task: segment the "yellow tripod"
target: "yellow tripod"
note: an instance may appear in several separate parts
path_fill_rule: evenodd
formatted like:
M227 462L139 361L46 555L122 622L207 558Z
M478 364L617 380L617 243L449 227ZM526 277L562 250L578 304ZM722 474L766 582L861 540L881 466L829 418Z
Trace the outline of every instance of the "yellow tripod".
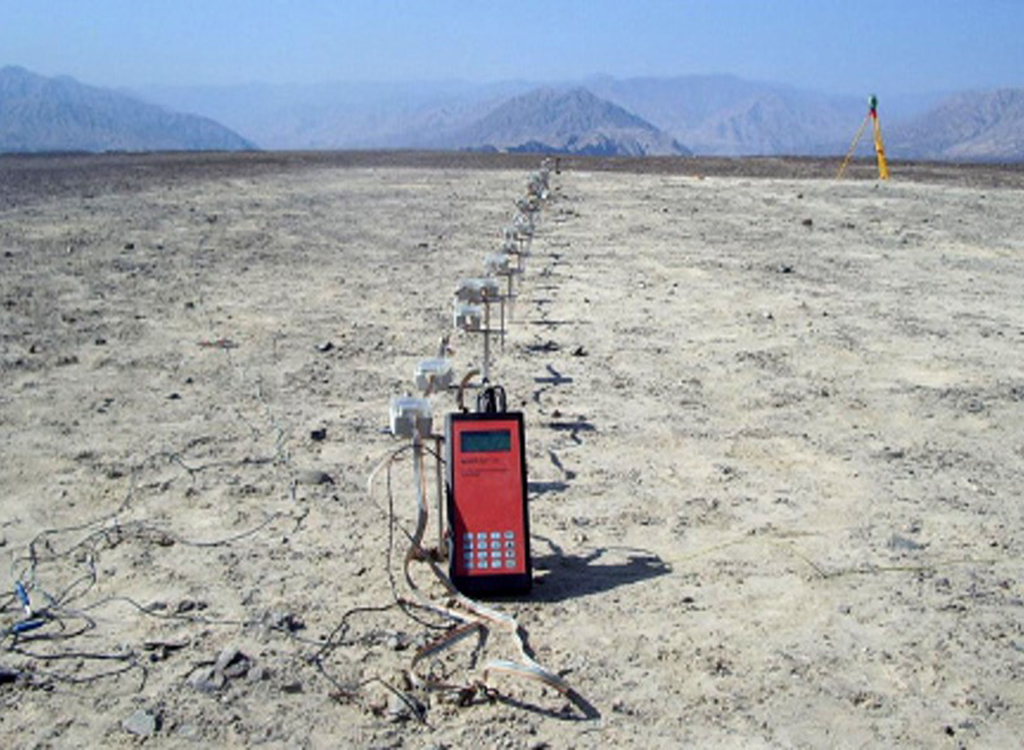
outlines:
M872 94L869 98L869 112L856 134L852 142L849 150L837 173L837 179L842 177L846 168L851 160L865 129L870 121L873 127L874 142L878 165L879 179L888 180L890 175L886 159L880 124L877 112L878 99Z

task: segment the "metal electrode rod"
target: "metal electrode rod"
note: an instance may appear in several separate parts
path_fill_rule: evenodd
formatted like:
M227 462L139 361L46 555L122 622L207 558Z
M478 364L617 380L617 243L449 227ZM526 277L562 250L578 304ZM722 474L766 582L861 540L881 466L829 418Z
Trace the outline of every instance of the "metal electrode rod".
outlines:
M439 436L434 436L435 446L435 470L437 501L438 533L438 546L439 558L443 560L448 558L447 547L445 543L443 488L443 477L440 457L442 454L443 437Z
M413 438L413 463L414 483L416 488L417 506L417 528L414 538L417 540L421 539L425 530L427 515L425 511L425 479L423 475L423 445L418 431L414 431Z
M490 360L490 302L488 297L485 293L483 300L484 306L484 322L483 326L484 344L483 367L483 382L489 382Z

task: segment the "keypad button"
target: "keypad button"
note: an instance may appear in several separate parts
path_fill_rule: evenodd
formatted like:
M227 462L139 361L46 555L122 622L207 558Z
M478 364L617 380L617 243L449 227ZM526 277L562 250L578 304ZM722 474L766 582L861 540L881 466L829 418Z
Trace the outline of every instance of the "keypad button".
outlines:
M504 538L507 539L514 539L516 534L512 531L505 531L504 534Z
M505 559L505 569L514 569L516 566L516 562L514 558L512 559Z

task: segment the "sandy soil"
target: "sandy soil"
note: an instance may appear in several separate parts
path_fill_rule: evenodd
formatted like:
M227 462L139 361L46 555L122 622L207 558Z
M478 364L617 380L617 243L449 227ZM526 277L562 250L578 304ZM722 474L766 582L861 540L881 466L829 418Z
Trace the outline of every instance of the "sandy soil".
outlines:
M896 165L893 182L833 181L829 162L764 160L621 163L568 159L545 209L496 375L526 414L536 583L532 597L497 604L526 628L538 660L569 680L598 714L584 717L553 691L503 677L493 679L502 701L425 694L422 723L390 692L433 631L391 607L384 490L368 500L364 487L372 466L398 443L383 432L389 398L412 388L411 371L449 327L451 293L459 278L478 275L537 159L484 157L251 155L236 157L82 157L0 160L0 552L8 564L0 615L0 745L5 747L158 746L383 747L820 746L1011 747L1024 732L1024 468L1024 236L1020 169ZM8 630L24 618L15 583L55 618L17 637ZM459 683L475 678L468 648L441 657L432 669ZM392 476L396 513L407 527L414 513L407 461ZM481 342L459 334L453 341L460 372L479 362Z

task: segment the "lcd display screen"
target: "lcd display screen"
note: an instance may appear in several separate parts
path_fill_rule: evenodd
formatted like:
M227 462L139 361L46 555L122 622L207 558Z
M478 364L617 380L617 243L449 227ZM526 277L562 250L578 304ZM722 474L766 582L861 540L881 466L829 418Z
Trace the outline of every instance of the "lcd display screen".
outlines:
M463 453L507 452L511 450L511 432L507 430L491 430L489 431L463 431L460 435L460 448Z

